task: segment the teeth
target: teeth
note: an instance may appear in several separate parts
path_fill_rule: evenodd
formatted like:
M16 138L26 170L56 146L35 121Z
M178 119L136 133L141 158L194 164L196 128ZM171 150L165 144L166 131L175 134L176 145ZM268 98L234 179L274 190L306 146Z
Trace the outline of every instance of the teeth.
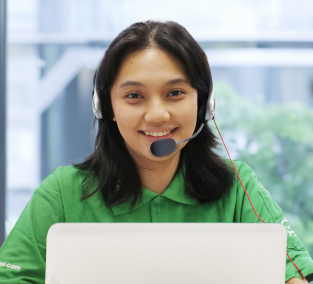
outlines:
M165 131L163 132L144 132L146 136L147 135L156 137L165 136L163 135L167 135L172 131Z

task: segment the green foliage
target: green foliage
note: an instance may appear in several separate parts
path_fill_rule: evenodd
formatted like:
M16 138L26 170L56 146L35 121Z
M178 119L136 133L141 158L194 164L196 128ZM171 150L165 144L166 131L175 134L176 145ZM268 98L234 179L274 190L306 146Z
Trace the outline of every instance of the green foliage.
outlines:
M295 103L291 104L269 105L264 103L261 97L249 101L238 96L226 84L216 84L215 89L217 103L216 116L216 122L222 134L233 159L237 159L243 161L252 167L257 174L259 180L269 191L275 200L283 210L300 239L313 255L313 110L302 104ZM226 151L221 148L220 154L226 157Z

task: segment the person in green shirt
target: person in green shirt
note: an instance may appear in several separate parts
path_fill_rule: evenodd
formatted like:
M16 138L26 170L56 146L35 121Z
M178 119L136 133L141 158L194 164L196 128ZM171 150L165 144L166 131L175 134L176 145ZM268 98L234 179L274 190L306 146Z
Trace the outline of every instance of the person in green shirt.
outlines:
M213 85L209 66L204 52L184 27L174 22L160 22L148 21L134 24L120 33L113 41L107 50L96 72L94 79L93 105L98 125L98 130L94 153L81 164L59 168L49 175L35 191L32 197L0 250L0 284L23 283L44 283L45 273L46 243L47 232L53 224L63 222L260 222L253 210L249 201L229 162L218 156L214 151L218 144L217 140L207 124L208 102L212 96ZM281 210L257 179L252 169L240 161L235 161L235 166L260 217L267 222L283 223L287 230L287 251L300 270L304 277L302 278L290 260L286 258L286 283L307 283L313 279L313 262L308 252L289 225ZM179 144L165 155L152 154L151 144L161 139L173 139L178 142L187 139L200 129L204 122L203 128L194 139Z

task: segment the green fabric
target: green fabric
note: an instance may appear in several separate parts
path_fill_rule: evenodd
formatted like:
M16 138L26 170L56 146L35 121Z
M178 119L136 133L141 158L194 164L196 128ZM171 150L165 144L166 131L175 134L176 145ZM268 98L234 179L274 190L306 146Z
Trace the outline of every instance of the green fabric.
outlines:
M52 224L60 222L229 222L245 222L254 223L259 222L238 180L233 185L229 194L224 196L221 200L211 204L202 204L185 194L185 188L182 175L178 174L173 180L164 193L160 195L143 188L143 199L136 204L134 210L130 209L130 201L119 206L105 206L98 193L83 201L80 201L82 180L86 177L84 172L71 166L59 168L46 178L43 182L35 191L32 197L0 250L0 284L23 283L44 283L45 273L46 243L46 237L48 230ZM306 249L293 232L284 218L282 211L272 199L270 195L257 180L256 176L250 167L238 161L234 163L257 211L261 218L267 222L283 223L288 230L288 251L291 257L309 281L313 280L313 262ZM293 277L301 277L286 257L286 281Z

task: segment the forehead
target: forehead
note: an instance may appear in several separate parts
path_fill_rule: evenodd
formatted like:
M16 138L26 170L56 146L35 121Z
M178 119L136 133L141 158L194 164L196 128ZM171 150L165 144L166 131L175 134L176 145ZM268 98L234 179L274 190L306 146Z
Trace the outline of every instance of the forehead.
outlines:
M126 80L148 80L150 81L154 79L158 80L158 81L175 79L175 77L183 78L189 81L187 75L181 62L175 57L171 54L167 52L157 48L150 48L133 52L126 56L122 63L115 79L114 84L119 84Z

